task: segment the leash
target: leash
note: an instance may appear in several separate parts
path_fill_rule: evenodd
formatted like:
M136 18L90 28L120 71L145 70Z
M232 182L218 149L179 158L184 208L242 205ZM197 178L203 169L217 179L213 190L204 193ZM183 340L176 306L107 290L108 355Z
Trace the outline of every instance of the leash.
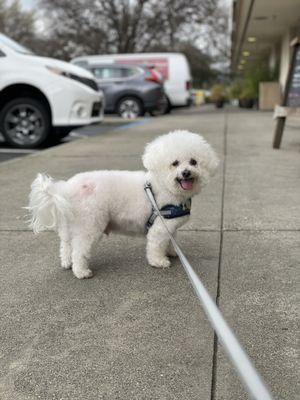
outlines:
M167 204L162 207L159 211L161 216L166 219L171 219L178 218L183 216L190 215L191 205L191 200L189 197L189 199L179 205ZM152 212L146 224L147 231L148 230L149 230L153 224L158 215L155 208L152 205ZM151 192L154 199L155 200L154 194L153 193L151 184L147 181L144 187L144 191L148 188L149 188Z
M160 212L153 195L150 184L145 185L145 191L152 206L161 220L170 238L172 244L190 281L197 296L219 340L222 344L239 375L241 380L248 392L254 400L274 400L262 379L250 360L248 356L224 318L222 314L204 286L175 240L168 228L164 219Z

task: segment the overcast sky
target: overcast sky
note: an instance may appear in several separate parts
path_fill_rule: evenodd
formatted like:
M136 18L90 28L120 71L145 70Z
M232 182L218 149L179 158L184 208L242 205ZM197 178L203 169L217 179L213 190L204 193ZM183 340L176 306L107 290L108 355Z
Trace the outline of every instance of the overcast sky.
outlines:
M37 4L37 0L21 0L21 3L24 9L33 9L36 4Z

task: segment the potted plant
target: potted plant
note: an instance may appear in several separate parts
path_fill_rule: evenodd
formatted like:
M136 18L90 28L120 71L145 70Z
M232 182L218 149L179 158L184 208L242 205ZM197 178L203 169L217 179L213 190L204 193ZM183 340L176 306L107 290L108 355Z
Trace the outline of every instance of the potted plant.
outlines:
M273 80L276 76L276 71L270 72L268 65L264 60L258 60L245 72L244 77L242 81L242 89L239 98L239 106L247 108L252 108L255 103L256 105L259 95L259 83L263 81L269 81Z
M229 95L233 105L238 105L240 96L243 88L243 81L240 79L236 79L236 80L232 82L231 86L229 88Z
M211 89L210 100L214 103L217 108L222 108L226 100L227 96L226 89L224 85L220 84L215 84Z
M253 108L254 104L257 99L258 95L255 85L254 85L250 82L245 81L239 97L239 106L243 108Z

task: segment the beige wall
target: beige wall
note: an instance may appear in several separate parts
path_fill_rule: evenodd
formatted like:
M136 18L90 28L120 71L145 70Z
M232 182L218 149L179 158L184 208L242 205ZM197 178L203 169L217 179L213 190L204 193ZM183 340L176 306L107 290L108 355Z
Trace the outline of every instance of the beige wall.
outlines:
M259 109L262 110L273 110L275 106L281 104L281 93L280 86L278 82L260 82L259 87Z

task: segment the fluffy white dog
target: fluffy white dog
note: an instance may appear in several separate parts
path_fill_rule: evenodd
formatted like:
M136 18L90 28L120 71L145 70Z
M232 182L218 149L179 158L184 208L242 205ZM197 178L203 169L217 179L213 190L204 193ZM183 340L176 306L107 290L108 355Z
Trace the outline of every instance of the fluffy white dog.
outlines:
M159 207L164 215L168 228L173 234L188 220L190 211L190 199L199 192L216 170L219 161L213 149L200 135L178 130L157 138L146 146L143 158L143 164L147 171L95 171L80 173L65 181L55 181L47 175L38 174L31 186L29 207L31 218L30 225L35 233L50 229L56 229L61 241L60 250L61 266L65 269L72 268L75 276L80 279L92 277L92 272L88 266L92 245L97 240L105 233L116 232L127 234L147 234L147 260L152 267L165 268L170 266L169 256L175 256L167 234L160 220L153 211L144 189L147 182L151 185L153 194Z

